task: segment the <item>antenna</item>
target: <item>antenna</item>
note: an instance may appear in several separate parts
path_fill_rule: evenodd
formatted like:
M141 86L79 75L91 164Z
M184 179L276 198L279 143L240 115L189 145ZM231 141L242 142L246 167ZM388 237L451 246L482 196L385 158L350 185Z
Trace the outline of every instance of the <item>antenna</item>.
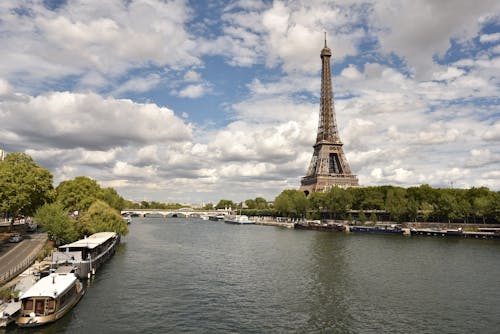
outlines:
M327 48L326 35L327 34L325 30L324 34L325 38L324 36L325 46L325 48Z

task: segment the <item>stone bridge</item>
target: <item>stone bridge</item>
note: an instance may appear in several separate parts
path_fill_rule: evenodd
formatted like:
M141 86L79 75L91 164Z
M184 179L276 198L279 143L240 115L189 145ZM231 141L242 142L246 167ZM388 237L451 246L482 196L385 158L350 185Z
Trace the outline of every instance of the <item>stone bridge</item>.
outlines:
M155 216L160 217L187 217L185 218L192 217L212 216L223 215L227 215L231 213L231 210L197 210L190 208L175 209L177 210L171 209L125 209L121 211L122 215L130 214L134 216L138 215L140 217L146 217L150 216L155 217Z

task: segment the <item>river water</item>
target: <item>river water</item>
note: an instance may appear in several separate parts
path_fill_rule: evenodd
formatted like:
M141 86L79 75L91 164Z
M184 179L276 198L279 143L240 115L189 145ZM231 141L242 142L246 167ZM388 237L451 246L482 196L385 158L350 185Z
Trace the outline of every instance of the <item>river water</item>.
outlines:
M117 253L99 271L88 287L86 295L70 313L54 324L34 329L7 328L7 333L498 333L500 329L500 241L448 239L308 231L262 226L241 226L191 219L135 219L130 226L130 234L123 238Z

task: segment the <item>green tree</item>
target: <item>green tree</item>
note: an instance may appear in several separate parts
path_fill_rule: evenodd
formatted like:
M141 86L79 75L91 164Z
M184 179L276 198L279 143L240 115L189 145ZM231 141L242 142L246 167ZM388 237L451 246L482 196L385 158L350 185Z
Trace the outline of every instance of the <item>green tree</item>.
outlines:
M307 211L308 205L308 201L306 195L302 191L296 190L284 190L281 194L276 197L274 204L275 208L284 215L289 217L300 218L305 217Z
M268 206L268 204L266 200L262 197L256 197L254 201L257 209L266 209Z
M125 207L125 201L117 192L114 188L103 188L99 193L97 197L102 200L109 204L111 207L119 211L123 210Z
M217 209L234 208L237 206L231 200L221 199L218 203L215 208Z
M64 181L60 183L56 189L57 193L57 201L63 204L64 208L68 209L70 212L77 211L85 212L96 200L100 198L101 193L101 189L95 180L89 178L84 176L77 176L74 180Z
M91 234L99 232L115 232L121 235L126 235L128 232L128 228L126 223L119 213L105 202L100 200L97 200L91 205L86 213L80 218L82 227L82 231L86 234Z
M54 241L57 246L77 240L79 236L78 232L75 227L75 222L68 216L68 210L64 208L62 204L57 202L55 203L45 204L37 210L34 217L34 221L38 223L47 232L50 239Z
M363 210L362 209L359 213L359 220L364 224L367 220L366 216Z
M6 213L15 217L19 214L29 215L33 215L37 209L44 204L53 201L55 195L53 187L53 175L46 169L37 165L29 155L17 152L8 154L4 160L0 162L0 212Z
M334 217L337 218L343 217L346 215L352 204L352 197L351 193L344 189L337 187L332 187L328 192L326 196L326 206L329 211L334 214Z
M448 222L448 223L455 219L460 217L460 214L458 202L455 196L449 191L442 191L436 203L436 208L435 210L437 215L442 219Z
M204 205L202 209L205 210L213 210L214 208L214 207L213 203L208 203Z
M256 209L257 207L255 200L251 199L247 199L246 201L245 199L245 205L246 205L248 209Z
M402 188L389 188L386 195L385 208L390 214L392 219L397 220L395 221L400 222L403 220L404 216L408 210L407 208L408 202L406 198L406 190Z

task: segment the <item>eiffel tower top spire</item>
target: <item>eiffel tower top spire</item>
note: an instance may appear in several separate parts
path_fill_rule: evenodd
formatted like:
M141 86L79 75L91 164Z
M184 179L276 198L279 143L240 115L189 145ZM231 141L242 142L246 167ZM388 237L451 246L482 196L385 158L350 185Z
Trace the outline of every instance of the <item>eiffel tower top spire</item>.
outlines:
M332 55L331 49L327 47L326 32L325 33L325 45L321 52L320 56L322 60L321 94L320 105L320 114L317 137L316 144L323 142L327 142L337 144L342 144L338 135L338 132L335 117L334 103L331 75L330 58Z

